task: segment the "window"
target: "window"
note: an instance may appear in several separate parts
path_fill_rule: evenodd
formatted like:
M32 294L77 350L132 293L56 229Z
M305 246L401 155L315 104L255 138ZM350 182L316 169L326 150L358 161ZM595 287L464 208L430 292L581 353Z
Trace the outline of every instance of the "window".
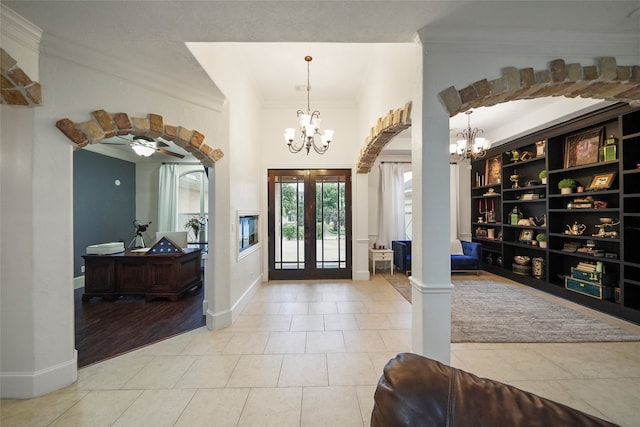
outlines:
M412 236L412 171L404 172L404 187L405 225L405 240L411 240Z
M206 224L208 220L208 179L203 170L193 170L180 175L179 181L178 200L178 229L183 230L188 221L195 218L201 225L197 233L195 232L194 228L188 228L190 242L207 243L206 228Z

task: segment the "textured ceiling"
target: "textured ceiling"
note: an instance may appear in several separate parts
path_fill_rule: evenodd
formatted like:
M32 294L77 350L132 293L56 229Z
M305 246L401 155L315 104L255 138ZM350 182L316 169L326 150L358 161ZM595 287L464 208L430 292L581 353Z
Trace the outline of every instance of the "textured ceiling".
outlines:
M350 103L357 98L362 74L373 48L369 43L412 43L419 29L462 29L466 32L515 28L523 30L546 28L558 34L567 31L640 36L639 1L477 1L185 1L30 1L7 1L3 3L49 34L61 39L80 44L135 65L151 68L170 77L184 80L217 93L217 88L185 46L185 42L243 42L244 59L254 70L255 85L265 103L284 103L306 98L294 86L306 84L306 64L303 59L307 53L315 56L311 66L312 101L327 103ZM487 129L494 126L479 111L473 115L473 125ZM455 118L463 124L451 122L452 133L463 127L466 118ZM506 121L503 110L501 120Z

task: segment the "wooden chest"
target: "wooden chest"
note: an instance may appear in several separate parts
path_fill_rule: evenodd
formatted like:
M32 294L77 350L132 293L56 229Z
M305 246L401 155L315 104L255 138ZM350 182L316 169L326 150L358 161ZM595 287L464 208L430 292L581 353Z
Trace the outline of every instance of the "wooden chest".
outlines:
M603 300L608 300L613 299L615 286L603 286L591 282L570 277L565 277L565 288L586 295Z

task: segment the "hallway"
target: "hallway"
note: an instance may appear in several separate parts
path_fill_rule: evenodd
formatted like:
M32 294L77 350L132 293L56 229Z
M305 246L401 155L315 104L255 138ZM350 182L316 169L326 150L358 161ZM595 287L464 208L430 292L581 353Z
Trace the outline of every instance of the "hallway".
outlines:
M64 389L39 398L24 401L2 400L2 426L85 426L89 425L146 426L368 426L375 386L385 363L396 354L410 349L411 306L379 275L368 281L336 280L332 281L269 282L261 286L249 305L230 328L210 332L204 327L80 370L78 382ZM539 344L452 344L452 364L465 370L508 383L626 426L632 426L637 420L640 395L640 343ZM613 320L637 331L640 327Z

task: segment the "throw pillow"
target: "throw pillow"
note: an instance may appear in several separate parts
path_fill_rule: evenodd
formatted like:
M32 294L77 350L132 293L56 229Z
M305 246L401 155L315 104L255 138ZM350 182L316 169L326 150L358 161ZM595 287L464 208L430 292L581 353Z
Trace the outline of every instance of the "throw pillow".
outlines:
M463 249L460 240L451 240L450 247L450 251L451 255L464 255Z

